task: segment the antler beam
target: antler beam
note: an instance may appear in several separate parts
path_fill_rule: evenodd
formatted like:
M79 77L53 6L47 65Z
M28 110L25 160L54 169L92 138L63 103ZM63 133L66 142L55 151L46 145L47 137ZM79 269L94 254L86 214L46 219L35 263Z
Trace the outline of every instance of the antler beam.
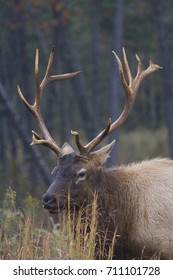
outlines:
M49 73L51 73L54 55L54 48L52 48L49 59L45 75L41 83L41 85L39 81L39 54L38 50L36 50L35 63L35 73L36 89L36 93L35 100L33 105L29 104L27 100L25 98L19 86L18 87L18 92L20 97L25 105L35 117L42 132L45 139L41 139L39 135L36 132L32 131L32 135L33 139L31 145L39 145L41 144L46 146L53 150L59 157L62 153L62 149L56 143L51 136L43 120L41 113L40 104L42 95L45 88L48 84L53 82L56 81L61 81L66 79L70 79L74 77L80 73L80 71L76 72L59 75L55 75L53 76Z
M75 136L76 144L81 154L85 155L85 156L89 154L105 137L114 131L118 128L125 122L128 117L131 110L135 101L138 89L143 80L152 73L163 68L156 64L153 64L150 60L150 64L148 68L144 70L142 66L142 63L138 55L136 55L137 65L137 73L135 78L133 78L127 59L125 50L123 47L123 59L126 72L128 79L128 84L125 78L125 76L122 64L117 54L114 51L113 53L118 65L121 83L126 95L126 100L124 108L121 114L118 119L111 124L110 118L108 124L105 129L86 145L84 147L81 143L78 132L72 132L72 136L73 134Z

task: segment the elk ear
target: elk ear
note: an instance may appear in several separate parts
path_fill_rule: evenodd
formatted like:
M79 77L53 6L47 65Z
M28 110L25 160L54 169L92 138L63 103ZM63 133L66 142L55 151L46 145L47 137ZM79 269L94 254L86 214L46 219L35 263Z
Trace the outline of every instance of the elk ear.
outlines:
M114 139L111 143L98 150L94 152L90 153L90 155L93 159L94 157L98 163L99 166L102 166L107 160L110 156L110 153L115 143L115 141Z
M73 149L67 142L63 144L62 149L62 156L68 154L75 152L74 151Z

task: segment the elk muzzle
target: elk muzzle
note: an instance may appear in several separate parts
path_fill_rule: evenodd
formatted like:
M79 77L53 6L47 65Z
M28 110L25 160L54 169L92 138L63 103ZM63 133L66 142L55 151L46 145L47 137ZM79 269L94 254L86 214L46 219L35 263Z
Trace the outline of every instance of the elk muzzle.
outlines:
M58 188L56 179L51 185L47 191L42 197L42 203L43 207L51 213L55 213L59 212L66 207L68 196L65 192L63 187L62 186L62 185Z
M46 193L42 196L42 203L43 207L49 211L54 210L56 210L58 207L56 199L54 196L55 195L50 195Z

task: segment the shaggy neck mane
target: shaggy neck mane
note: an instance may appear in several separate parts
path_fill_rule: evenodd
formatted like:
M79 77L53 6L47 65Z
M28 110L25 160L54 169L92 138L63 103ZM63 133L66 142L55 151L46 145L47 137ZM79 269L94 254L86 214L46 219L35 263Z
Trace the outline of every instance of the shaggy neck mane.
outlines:
M135 200L137 195L136 191L131 190L131 194L129 197L129 190L130 186L129 177L124 167L117 167L119 168L114 167L114 168L105 169L101 169L99 176L99 181L97 181L97 187L96 187L98 195L98 210L101 216L100 218L104 223L105 227L108 227L110 231L116 231L120 234L124 232L128 233L130 227L133 222L133 218L135 215L133 208L133 201ZM133 181L133 175L132 178ZM115 207L116 204L116 209Z

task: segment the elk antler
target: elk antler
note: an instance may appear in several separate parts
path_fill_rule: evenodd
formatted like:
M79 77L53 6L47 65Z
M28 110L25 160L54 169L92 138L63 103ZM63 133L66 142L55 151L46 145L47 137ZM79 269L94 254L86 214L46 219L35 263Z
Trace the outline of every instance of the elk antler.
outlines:
M140 59L137 54L136 56L137 64L137 73L135 78L133 78L127 59L126 54L124 48L123 49L123 59L128 79L129 85L126 81L124 73L122 64L117 54L114 51L113 53L118 64L119 71L121 82L125 92L126 96L126 100L124 108L121 114L118 119L111 124L111 120L109 118L109 121L105 129L86 145L84 146L81 144L78 132L72 131L71 133L75 136L76 144L81 154L86 156L87 155L108 135L121 126L125 121L129 115L130 112L133 106L137 93L139 87L142 81L148 76L152 73L162 68L158 64L153 64L150 60L150 64L149 67L145 70L143 70L142 64Z
M39 82L39 55L38 50L36 50L35 63L35 71L36 89L36 93L35 100L33 105L29 104L23 95L19 86L18 87L18 92L20 97L25 105L31 112L35 117L42 132L45 139L41 139L39 135L36 132L32 131L33 140L32 141L31 145L40 144L47 146L53 150L58 156L62 155L62 150L56 143L51 136L43 120L41 113L40 104L42 95L45 88L49 83L56 81L61 81L63 80L72 78L80 73L80 71L78 72L69 73L65 74L52 76L50 73L52 68L54 53L54 48L52 48L49 59L45 75L40 85Z

